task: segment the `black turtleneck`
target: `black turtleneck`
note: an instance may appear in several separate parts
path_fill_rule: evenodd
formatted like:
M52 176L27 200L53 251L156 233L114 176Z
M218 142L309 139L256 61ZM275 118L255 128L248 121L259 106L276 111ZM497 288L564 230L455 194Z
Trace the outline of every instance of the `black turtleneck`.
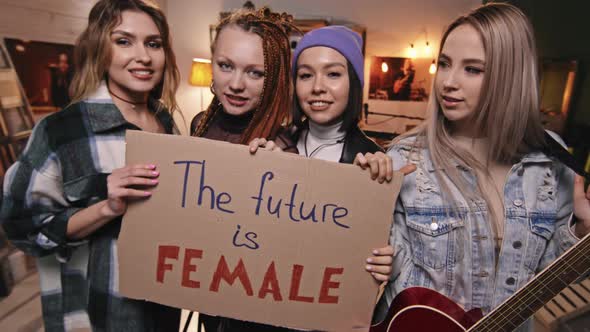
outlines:
M243 133L253 118L253 112L249 112L245 114L236 116L236 115L227 114L220 109L214 116L206 130L201 137L216 140L239 144ZM283 151L293 153L298 153L296 143L291 136L290 132L284 128L280 128L277 136L271 137L275 142ZM196 115L191 122L191 134L194 134L196 127L205 113L203 112Z
M233 143L240 143L240 139L244 131L248 126L253 116L253 111L242 115L232 115L220 110L214 116L202 137L222 141ZM197 114L193 120L191 126L191 132L193 132L205 112Z

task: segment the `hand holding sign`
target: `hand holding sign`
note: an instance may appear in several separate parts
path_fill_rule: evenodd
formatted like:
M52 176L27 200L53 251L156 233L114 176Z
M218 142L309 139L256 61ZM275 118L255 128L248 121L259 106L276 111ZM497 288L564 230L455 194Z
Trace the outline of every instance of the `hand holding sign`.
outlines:
M134 186L152 187L158 184L157 178L159 174L155 165L137 164L116 169L107 177L107 184L108 196L106 206L108 209L107 213L115 217L122 215L126 212L128 199L133 198L143 198L151 195L150 191L134 189Z
M366 259L367 264L365 269L370 272L373 277L378 281L388 281L392 271L393 256L394 252L393 247L389 246L372 250L373 256Z

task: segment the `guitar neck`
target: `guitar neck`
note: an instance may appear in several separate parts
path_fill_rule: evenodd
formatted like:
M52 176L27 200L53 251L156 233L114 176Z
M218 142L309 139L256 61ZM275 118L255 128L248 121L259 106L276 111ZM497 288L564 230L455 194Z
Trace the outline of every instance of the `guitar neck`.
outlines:
M590 233L572 247L507 300L495 309L483 319L469 329L470 332L497 331L512 331L519 326L560 292L578 278L587 272L590 268Z

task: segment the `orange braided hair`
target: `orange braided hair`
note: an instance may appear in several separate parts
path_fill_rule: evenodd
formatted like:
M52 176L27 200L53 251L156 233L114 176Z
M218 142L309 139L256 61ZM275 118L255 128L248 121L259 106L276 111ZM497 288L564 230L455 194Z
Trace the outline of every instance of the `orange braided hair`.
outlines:
M264 83L259 104L249 124L241 136L240 143L247 144L253 139L260 137L274 139L280 128L289 118L293 92L290 67L291 61L291 53L289 38L291 31L299 31L293 24L293 17L285 13L274 13L269 8L265 7L255 11L242 9L222 19L216 28L216 36L212 46L212 53L214 53L217 37L222 29L229 25L235 25L240 27L245 31L254 33L261 37L263 43L264 65ZM194 131L193 136L202 136L206 131L213 117L217 111L223 111L219 99L215 96Z

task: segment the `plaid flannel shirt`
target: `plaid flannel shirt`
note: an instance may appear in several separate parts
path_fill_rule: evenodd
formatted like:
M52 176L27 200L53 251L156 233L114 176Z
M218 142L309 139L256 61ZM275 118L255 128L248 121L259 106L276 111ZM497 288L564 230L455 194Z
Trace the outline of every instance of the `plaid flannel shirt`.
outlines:
M2 224L10 240L20 249L37 257L41 287L42 309L46 331L69 331L80 330L107 331L178 331L180 310L152 303L124 298L118 292L118 274L117 241L121 219L112 221L82 241L71 241L66 235L67 224L70 217L77 212L107 197L106 178L112 171L125 165L125 134L127 129L140 130L136 126L127 122L114 104L104 83L89 99L74 104L41 120L36 126L21 157L6 173L4 181L4 197L0 214ZM169 113L162 111L155 114L169 135L179 133ZM158 106L157 102L150 102L151 110Z

